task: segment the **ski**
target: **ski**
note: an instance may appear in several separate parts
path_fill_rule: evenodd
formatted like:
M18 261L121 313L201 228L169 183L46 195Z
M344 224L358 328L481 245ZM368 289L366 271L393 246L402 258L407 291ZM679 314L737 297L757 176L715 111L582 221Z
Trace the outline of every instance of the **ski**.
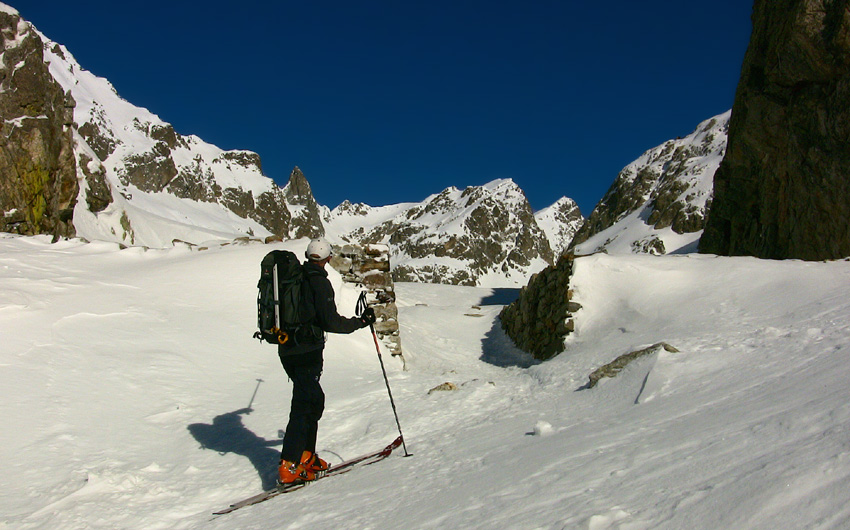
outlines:
M317 477L315 481L297 483L289 485L282 485L234 503L227 508L213 513L213 515L221 515L229 513L244 507L260 503L277 496L297 490L324 478L345 473L356 467L367 465L380 461L388 457L392 452L403 444L403 438L400 436L390 444L381 450L366 454L360 456L330 467L327 472L322 475Z

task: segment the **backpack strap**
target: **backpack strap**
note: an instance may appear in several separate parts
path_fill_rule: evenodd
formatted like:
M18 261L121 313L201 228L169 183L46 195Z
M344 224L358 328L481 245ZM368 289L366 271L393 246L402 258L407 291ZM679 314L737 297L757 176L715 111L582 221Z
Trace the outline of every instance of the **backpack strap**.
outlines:
M327 277L327 273L323 269L309 265L309 261L302 264L302 269L304 273L304 280L306 284L306 291L312 300L313 295L313 290L311 282L311 277ZM324 332L321 327L316 324L316 314L314 309L313 319L308 323L301 332L305 334L304 338L311 342L324 342Z

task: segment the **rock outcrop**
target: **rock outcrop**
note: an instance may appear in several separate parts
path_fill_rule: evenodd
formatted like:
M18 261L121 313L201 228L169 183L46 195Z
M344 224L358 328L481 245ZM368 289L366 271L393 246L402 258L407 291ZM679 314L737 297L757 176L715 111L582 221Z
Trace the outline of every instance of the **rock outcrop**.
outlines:
M43 42L39 35L13 10L0 5L0 33L3 44L0 67L0 117L3 123L0 146L0 231L29 235L48 233L55 237L75 235L72 216L79 189L76 175L71 128L74 100L51 76L43 59Z
M538 360L546 360L564 351L564 338L574 330L573 313L582 307L573 298L573 294L569 286L574 262L573 256L565 253L554 266L550 266L532 277L527 286L522 289L517 300L504 308L500 314L501 327L519 348L528 353Z
M700 243L700 251L725 255L748 255L774 259L793 258L814 260L850 257L850 86L850 3L846 0L756 0L753 13L753 32L745 58L732 112L727 153L714 179L714 197L705 231Z
M588 382L584 389L594 388L602 379L615 377L630 364L636 360L641 358L658 352L662 349L671 353L679 353L678 349L665 342L660 342L651 346L627 353L620 356L613 361L595 370L590 374Z

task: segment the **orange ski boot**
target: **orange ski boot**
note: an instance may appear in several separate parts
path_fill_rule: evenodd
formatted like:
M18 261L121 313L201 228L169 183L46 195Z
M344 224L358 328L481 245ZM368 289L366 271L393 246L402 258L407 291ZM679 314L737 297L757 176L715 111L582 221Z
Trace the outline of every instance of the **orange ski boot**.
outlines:
M309 472L312 472L316 475L321 475L329 469L329 464L318 456L316 453L305 450L302 455L300 465Z
M307 469L302 464L285 461L282 461L279 468L279 484L285 485L303 482L308 482L316 479L316 473Z

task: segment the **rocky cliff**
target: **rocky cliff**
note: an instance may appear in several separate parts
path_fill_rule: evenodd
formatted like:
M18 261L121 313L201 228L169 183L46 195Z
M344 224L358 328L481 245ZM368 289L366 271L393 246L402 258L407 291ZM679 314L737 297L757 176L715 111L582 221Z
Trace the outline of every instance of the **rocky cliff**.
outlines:
M850 2L843 0L756 0L753 13L753 29L734 103L729 133L728 152L714 178L715 195L705 232L700 242L700 251L728 255L751 255L766 258L793 258L816 260L850 256L850 95Z
M284 188L284 196L289 209L292 215L292 228L289 235L293 238L299 238L303 237L312 238L323 236L325 232L322 220L323 209L314 198L311 187L302 171L296 166L290 175L289 181Z
M0 31L3 49L0 59L0 117L3 123L0 138L0 223L0 231L28 234L48 233L57 236L73 236L75 232L72 220L74 205L79 192L74 161L71 125L74 100L51 76L43 59L43 43L34 30L13 10L0 4Z

